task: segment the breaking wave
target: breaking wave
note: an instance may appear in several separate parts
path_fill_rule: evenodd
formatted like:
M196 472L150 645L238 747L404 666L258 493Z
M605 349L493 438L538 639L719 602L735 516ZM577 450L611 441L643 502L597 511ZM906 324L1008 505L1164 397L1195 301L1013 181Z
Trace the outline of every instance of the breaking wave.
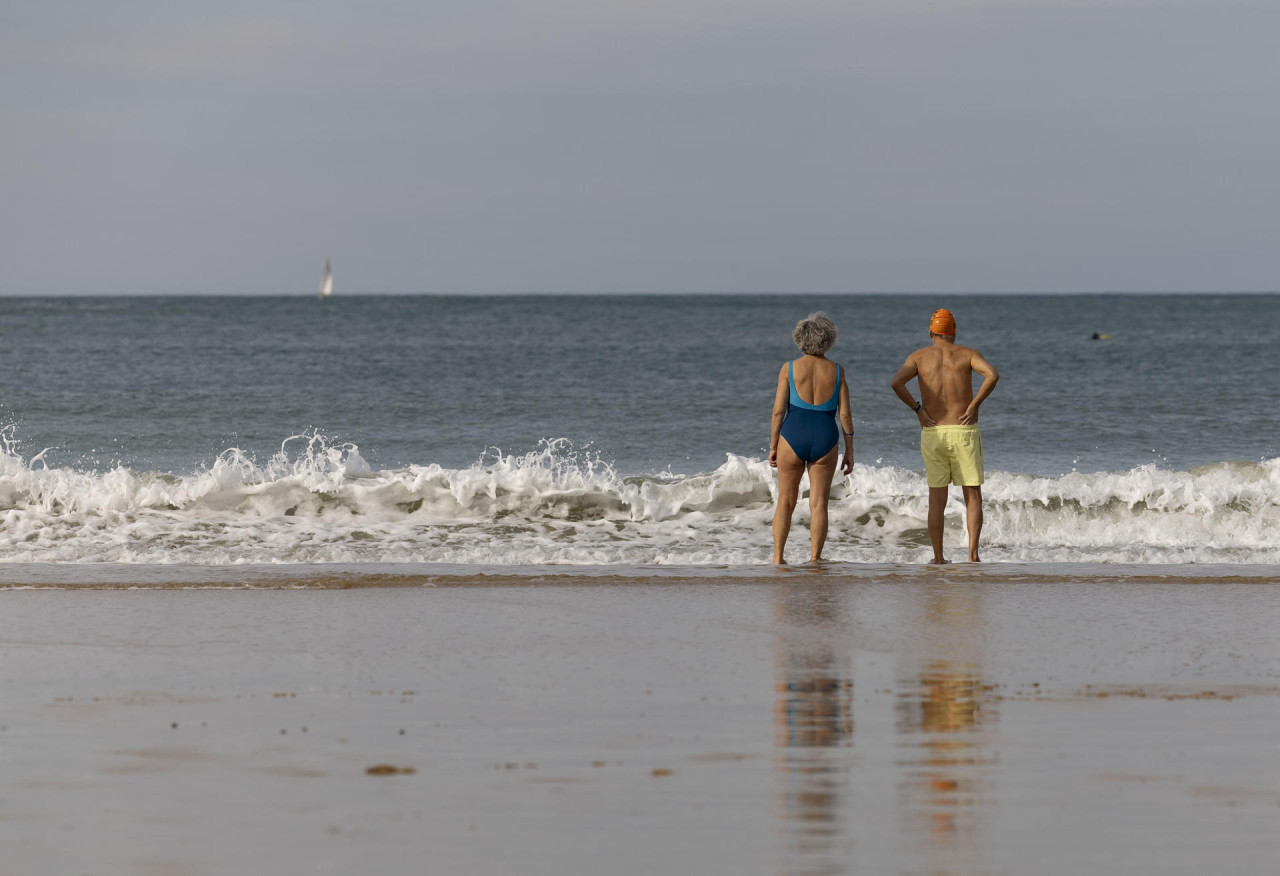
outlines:
M492 565L569 564L748 564L768 561L776 480L766 461L727 454L725 463L711 473L622 476L606 460L555 439L522 456L490 451L469 467L452 469L429 463L388 470L372 470L354 444L334 444L321 435L293 436L264 464L231 447L194 475L47 467L42 453L25 460L14 448L11 431L0 436L0 562L252 564L289 563L438 563ZM1280 458L1257 462L1223 462L1182 472L1147 465L1115 473L1073 473L1058 478L991 472L985 487L984 559L991 561L1127 563L1280 563ZM928 556L926 487L921 473L898 467L860 465L833 487L828 559L855 562L918 562ZM959 491L954 489L948 514L947 549L963 556L965 538ZM795 518L789 554L798 561L806 555L808 513L802 502Z

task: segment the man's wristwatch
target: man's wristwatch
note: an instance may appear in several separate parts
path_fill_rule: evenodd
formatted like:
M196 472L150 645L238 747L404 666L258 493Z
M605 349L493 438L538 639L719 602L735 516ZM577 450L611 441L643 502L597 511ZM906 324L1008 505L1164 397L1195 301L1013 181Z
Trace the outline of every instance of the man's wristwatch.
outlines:
M922 405L922 401L918 401L913 411L918 413L921 409Z

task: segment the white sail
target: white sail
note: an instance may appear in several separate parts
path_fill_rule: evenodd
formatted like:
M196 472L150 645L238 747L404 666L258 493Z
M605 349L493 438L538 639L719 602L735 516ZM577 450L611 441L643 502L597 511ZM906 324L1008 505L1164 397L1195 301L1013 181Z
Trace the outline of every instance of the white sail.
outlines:
M323 298L330 296L333 290L333 276L329 260L326 259L324 271L319 289L319 295Z

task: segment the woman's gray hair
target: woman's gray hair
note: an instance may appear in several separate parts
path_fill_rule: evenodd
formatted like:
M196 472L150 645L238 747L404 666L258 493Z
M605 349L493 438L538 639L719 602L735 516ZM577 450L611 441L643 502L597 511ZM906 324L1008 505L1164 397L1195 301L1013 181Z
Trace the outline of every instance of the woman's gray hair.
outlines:
M793 332L793 340L802 353L809 355L823 355L835 344L838 333L836 325L824 312L819 311L798 322Z

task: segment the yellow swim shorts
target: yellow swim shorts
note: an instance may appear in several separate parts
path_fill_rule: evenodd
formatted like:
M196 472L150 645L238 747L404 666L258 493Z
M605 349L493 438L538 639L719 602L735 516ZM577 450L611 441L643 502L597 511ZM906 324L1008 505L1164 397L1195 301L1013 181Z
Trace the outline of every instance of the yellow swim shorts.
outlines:
M964 486L978 486L984 483L984 466L981 434L977 425L943 425L921 428L921 452L925 466L927 482L930 488L943 487L953 483Z

